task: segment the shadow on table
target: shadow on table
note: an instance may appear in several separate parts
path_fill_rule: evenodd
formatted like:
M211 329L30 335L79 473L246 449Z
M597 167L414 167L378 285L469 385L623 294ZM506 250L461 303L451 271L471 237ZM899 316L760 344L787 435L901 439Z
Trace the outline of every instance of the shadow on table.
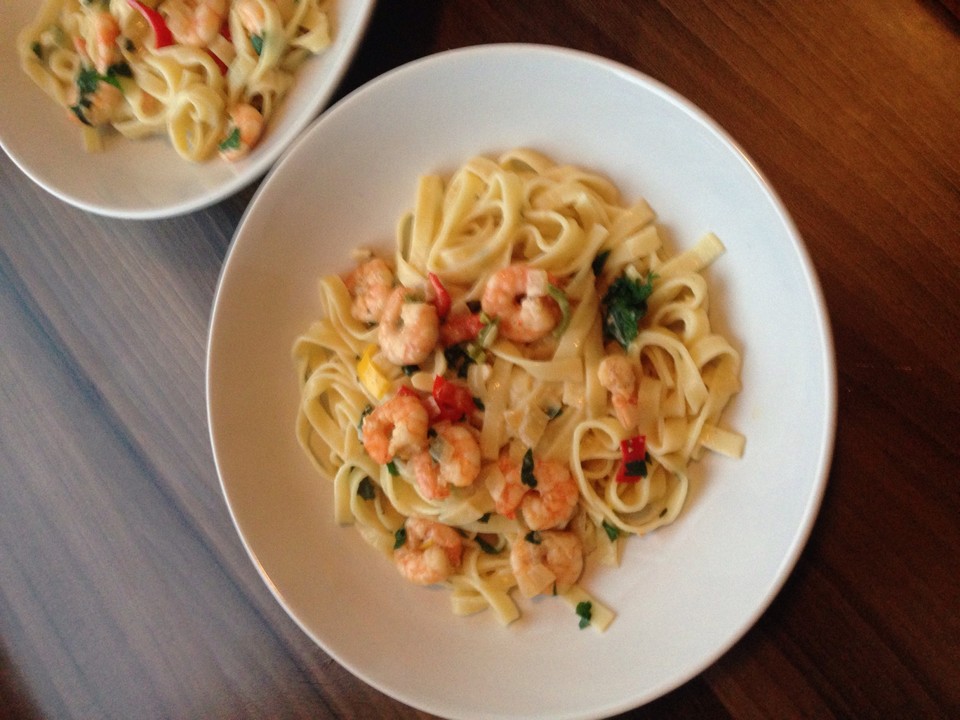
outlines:
M370 80L394 68L432 52L442 6L442 0L412 0L405 2L379 2L373 12L364 38L349 69L331 100L332 104Z
M23 678L13 665L4 647L0 643L0 720L40 720L43 716L39 709L35 707L30 697Z

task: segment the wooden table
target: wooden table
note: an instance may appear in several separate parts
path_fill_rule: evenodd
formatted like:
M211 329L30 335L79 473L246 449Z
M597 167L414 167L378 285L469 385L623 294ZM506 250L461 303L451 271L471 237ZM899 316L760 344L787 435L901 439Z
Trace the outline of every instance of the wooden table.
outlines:
M339 95L399 64L446 48L501 41L550 43L590 51L635 67L687 96L733 134L773 183L795 219L822 280L835 336L838 367L839 421L834 461L822 511L797 568L771 607L737 645L704 673L629 717L960 717L960 307L960 23L947 2L907 0L816 2L562 0L409 2L382 1ZM157 223L106 219L72 208L36 187L3 155L0 165L0 715L22 718L417 717L421 714L369 688L322 653L283 613L247 559L222 499L209 447L204 400L205 343L213 293L225 252L254 187L203 211Z

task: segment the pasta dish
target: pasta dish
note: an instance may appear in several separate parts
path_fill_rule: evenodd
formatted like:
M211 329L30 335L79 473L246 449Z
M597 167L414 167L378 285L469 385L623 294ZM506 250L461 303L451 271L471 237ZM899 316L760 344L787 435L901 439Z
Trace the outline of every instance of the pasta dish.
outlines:
M617 187L597 173L558 164L533 150L515 149L496 159L473 157L447 181L434 174L420 178L413 210L399 219L392 257L359 250L355 269L319 280L320 317L292 347L302 393L296 428L298 440L321 475L332 479L335 521L355 525L365 540L392 560L403 577L416 584L448 586L454 613L465 616L491 607L504 625L520 617L518 596L559 595L572 605L582 627L607 628L615 613L579 584L586 561L617 567L625 541L675 521L683 506L688 486L688 466L708 450L739 458L744 448L744 436L720 426L721 413L740 388L740 357L729 341L711 329L704 269L725 250L718 237L708 232L691 249L671 257L665 252L653 211L645 201L623 204Z
M85 147L91 151L102 149L102 130L111 127L129 139L166 133L177 153L185 159L201 163L219 152L227 161L243 157L259 140L268 121L294 81L294 72L306 58L323 50L330 42L329 0L44 0L36 19L18 35L17 48L23 70L82 128Z

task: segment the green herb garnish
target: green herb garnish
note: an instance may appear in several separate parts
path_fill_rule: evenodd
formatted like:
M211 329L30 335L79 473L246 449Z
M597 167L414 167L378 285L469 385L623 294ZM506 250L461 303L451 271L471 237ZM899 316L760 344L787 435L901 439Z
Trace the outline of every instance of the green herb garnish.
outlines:
M373 481L368 477L364 477L360 482L357 488L357 495L365 500L373 500L376 496L376 491Z
M602 301L605 336L615 340L625 349L636 337L639 331L639 322L647 312L647 301L653 289L652 282L655 276L650 272L645 281L635 280L624 275L617 278L611 285Z
M399 475L399 471L397 468L395 463L391 460L386 463L386 468L388 472L391 476L395 477Z
M262 53L264 42L264 36L258 35L252 35L250 39L253 48L256 53L259 57Z
M591 265L592 270L595 277L599 277L606 262L606 261L610 254L608 249L597 254Z
M241 141L239 128L234 127L232 131L220 142L219 147L220 151L234 150L240 148Z
M400 527L395 533L394 550L401 548L406 542L406 531L405 527Z
M592 603L589 601L581 601L576 606L576 614L580 617L579 628L583 629L590 625L592 617Z
M524 455L521 466L521 482L531 488L535 488L537 485L537 481L534 472L534 461L532 449L528 449Z
M529 531L524 537L525 541L535 545L539 545L542 541L542 537L538 531Z
M615 542L618 538L620 534L619 528L605 520L602 522L602 526L606 534L611 542Z
M488 542L478 535L475 539L480 548L485 554L489 554L493 555L498 554L502 551L503 548L498 548L494 546Z

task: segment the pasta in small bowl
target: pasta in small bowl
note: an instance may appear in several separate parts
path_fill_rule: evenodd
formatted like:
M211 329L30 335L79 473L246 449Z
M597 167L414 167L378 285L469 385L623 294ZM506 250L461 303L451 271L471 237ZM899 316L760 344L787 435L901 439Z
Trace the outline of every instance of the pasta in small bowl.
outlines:
M0 87L7 101L0 115L0 141L7 152L30 177L62 199L94 212L121 217L155 218L188 212L228 196L260 176L326 104L363 34L373 2L365 0L46 0L38 6L17 0L0 10L5 27L17 29L16 41L3 51L7 67L22 70L4 74Z

